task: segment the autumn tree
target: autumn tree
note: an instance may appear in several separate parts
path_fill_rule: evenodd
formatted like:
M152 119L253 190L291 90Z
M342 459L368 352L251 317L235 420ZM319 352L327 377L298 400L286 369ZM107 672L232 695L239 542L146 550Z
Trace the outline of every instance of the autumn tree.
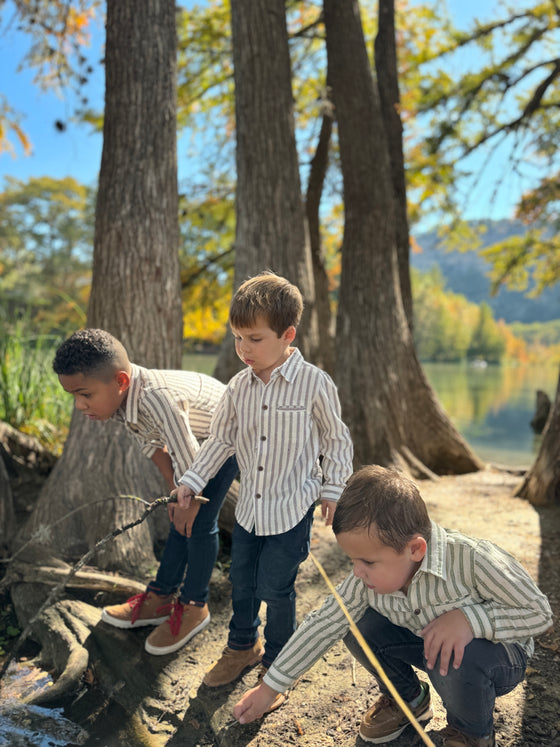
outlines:
M169 368L180 367L182 329L179 285L176 138L176 56L175 7L172 0L155 0L139 5L131 0L109 0L107 7L106 81L103 147L95 221L92 287L87 318L88 326L105 328L123 341L133 361L152 367ZM53 554L69 559L77 557L103 535L138 516L139 509L135 502L116 497L128 493L151 498L162 494L163 484L154 467L145 459L123 429L115 424L90 422L79 413L74 413L64 452L44 488L22 538L38 532L49 539ZM126 569L143 567L154 561L149 529L144 525L113 544L95 559L99 566Z
M448 202L461 201L460 192L454 186L463 183L458 179L473 154L484 154L484 168L476 171L467 186L476 188L482 176L492 181L494 195L516 183L523 187L514 215L527 225L524 236L513 236L486 249L481 253L491 262L494 291L502 285L536 295L560 281L559 243L560 205L558 142L559 123L560 65L556 51L558 36L558 10L555 3L532 3L523 8L508 10L486 22L476 22L464 32L447 23L444 35L437 35L430 55L424 56L426 70L418 90L418 122L432 133L420 145L421 156L415 163L435 166L440 184L447 186ZM560 458L558 432L560 406L558 392L537 457L518 493L537 505L558 502L559 488L558 462ZM433 60L461 55L468 48L476 61L460 76L441 75ZM500 170L494 168L493 157L498 150L507 155Z
M339 388L344 416L352 432L357 463L400 463L415 471L466 472L481 468L481 463L454 428L436 400L417 359L403 304L396 251L394 190L386 138L378 93L372 77L361 25L358 2L338 3L334 0L324 0L328 63L332 84L344 182L345 217L337 327L338 349L336 380Z
M4 189L0 194L0 235L2 243L2 286L0 290L0 301L5 323L21 318L26 319L36 331L38 325L47 332L63 329L71 331L77 325L84 323L90 280L93 231L94 192L72 178L56 179L48 177L34 177L25 182L6 176Z

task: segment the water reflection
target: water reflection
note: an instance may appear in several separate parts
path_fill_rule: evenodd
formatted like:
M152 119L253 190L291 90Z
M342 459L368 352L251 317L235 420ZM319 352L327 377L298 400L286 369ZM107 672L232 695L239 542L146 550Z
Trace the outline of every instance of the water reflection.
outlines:
M25 704L22 700L29 696L52 686L52 679L49 674L33 666L20 662L12 662L6 673L2 686L2 699L0 705L0 745L9 745L15 747L65 747L70 744L75 745L84 744L88 737L88 733L64 717L62 708L46 708Z
M434 388L442 405L455 425L476 452L482 459L515 467L527 467L532 463L540 445L540 436L536 436L529 425L534 414L537 389L543 389L553 401L559 370L554 366L532 367L508 367L494 366L480 367L464 364L429 364L423 364L426 375Z

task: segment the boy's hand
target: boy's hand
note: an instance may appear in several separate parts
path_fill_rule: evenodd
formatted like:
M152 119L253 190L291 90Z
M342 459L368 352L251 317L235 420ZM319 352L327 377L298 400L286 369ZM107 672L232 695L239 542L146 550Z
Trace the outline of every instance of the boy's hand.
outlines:
M325 524L328 526L332 525L333 518L337 503L335 501L325 500L321 500L321 511L322 515L325 520Z
M192 532L192 527L201 505L196 501L192 501L188 509L181 508L177 503L168 503L168 514L170 519L173 523L176 530L183 536L190 537Z
M278 692L263 682L258 686L246 692L235 706L233 710L233 714L240 724L246 724L261 717L271 705L278 694Z
M455 609L444 614L430 622L420 633L424 640L424 650L428 669L433 669L438 655L440 656L440 675L445 676L448 670L451 657L453 653L453 668L458 669L462 662L465 647L473 640L474 635L467 619L460 609Z
M179 507L184 509L188 509L191 502L191 499L195 497L195 494L192 489L184 485L180 485L180 486L171 492L171 496L175 496L177 500Z

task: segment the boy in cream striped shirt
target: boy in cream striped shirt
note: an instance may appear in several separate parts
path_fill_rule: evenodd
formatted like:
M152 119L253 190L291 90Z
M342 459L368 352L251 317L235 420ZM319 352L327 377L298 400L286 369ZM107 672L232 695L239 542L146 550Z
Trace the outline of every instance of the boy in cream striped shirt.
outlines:
M285 279L271 273L263 273L243 283L234 296L230 309L230 321L237 353L247 367L231 380L212 420L211 433L191 467L179 481L178 502L186 507L230 454L236 452L241 474L239 496L232 542L231 571L233 616L230 621L228 643L221 657L205 676L204 684L215 687L234 681L247 667L262 661L261 674L269 667L296 627L294 582L299 567L308 554L315 503L320 499L326 523L331 523L336 503L352 470L352 445L348 429L342 421L336 387L326 373L305 361L297 348L291 347L304 305L299 290ZM259 612L262 600L268 605L264 648L258 636ZM270 709L278 707L284 699L279 693Z
M443 528L431 521L416 485L396 471L370 465L353 474L340 500L332 523L337 542L353 562L353 572L337 589L350 615L396 689L418 721L426 721L432 716L429 684L420 680L414 668L424 671L447 709L448 725L443 734L445 747L490 747L496 744L493 723L495 697L509 692L524 678L527 661L534 649L533 636L545 632L552 623L551 606L520 564L510 555L489 541L476 539ZM359 734L364 741L381 744L397 739L409 723L357 642L341 609L331 594L320 609L308 615L277 658L259 686L245 694L233 711L240 723L247 723L263 714L278 695L287 689L338 640L343 639L352 654L377 680L382 695L362 719Z
M157 466L171 491L199 451L199 442L208 436L212 415L225 389L224 384L209 376L192 371L147 369L131 362L122 343L104 330L90 328L74 332L57 350L53 365L63 388L74 396L76 409L92 420L105 421L111 419L122 423L139 444L143 454ZM218 528L218 513L237 471L236 459L232 455L207 488L207 496L213 500L202 508L195 523L175 504L169 504L170 530L155 579L149 583L144 593L136 595L123 603L103 608L103 622L122 629L156 626L145 641L145 650L152 655L166 655L178 650L209 624L210 616L207 603L210 579L219 549ZM185 527L189 523L188 537Z

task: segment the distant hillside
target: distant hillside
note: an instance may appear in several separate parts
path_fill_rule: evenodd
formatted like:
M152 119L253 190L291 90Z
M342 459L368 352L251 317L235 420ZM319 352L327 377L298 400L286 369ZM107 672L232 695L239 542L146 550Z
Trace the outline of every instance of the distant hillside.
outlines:
M415 236L416 240L421 249L421 253L411 253L411 265L423 272L430 270L434 265L439 266L448 290L461 294L474 303L487 302L493 310L495 319L502 319L508 323L516 321L527 323L560 319L560 284L546 291L536 299L527 298L523 293L500 289L495 297L490 296L490 282L487 276L489 264L475 252L445 251L445 238L439 238L435 231ZM485 223L487 230L483 237L484 246L489 246L510 236L523 234L525 230L521 222L504 220Z

